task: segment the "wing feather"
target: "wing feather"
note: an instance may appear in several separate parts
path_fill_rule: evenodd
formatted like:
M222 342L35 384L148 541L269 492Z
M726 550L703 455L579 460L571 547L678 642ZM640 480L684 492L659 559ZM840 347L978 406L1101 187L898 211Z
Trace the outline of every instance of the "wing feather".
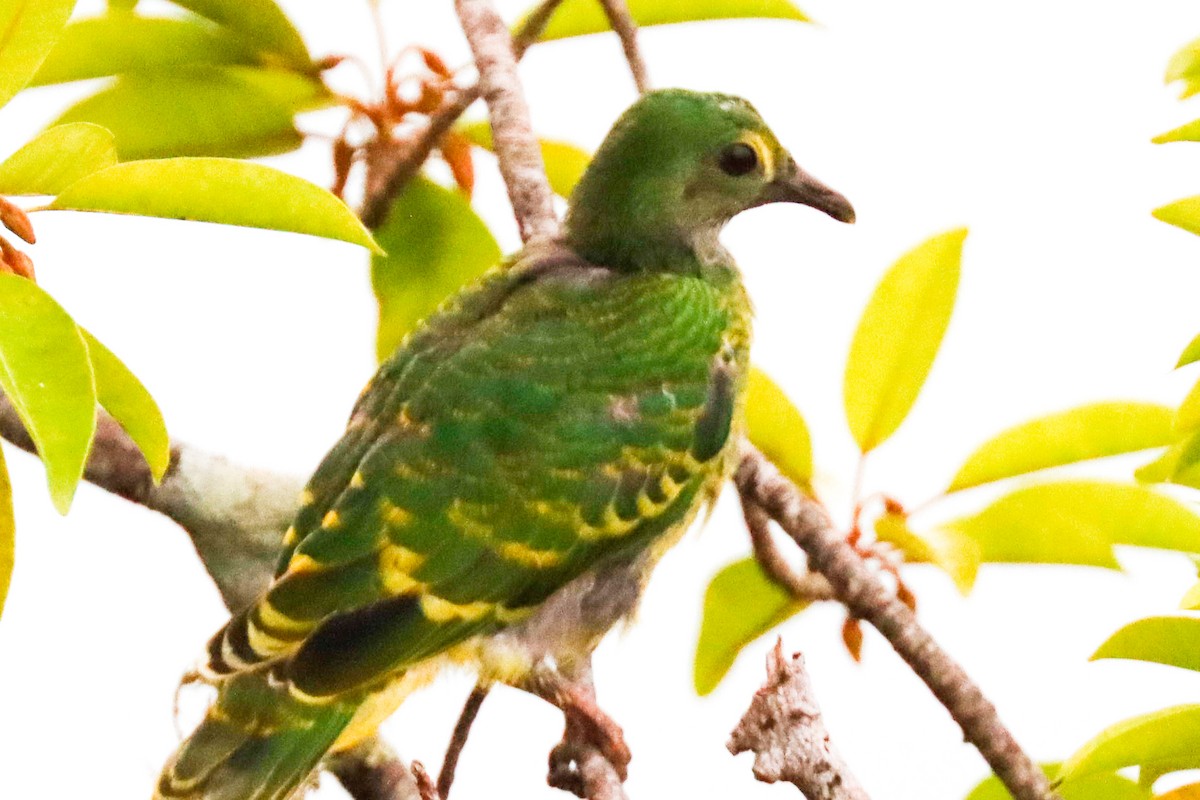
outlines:
M297 517L294 549L279 577L261 600L214 638L210 667L220 675L288 658L285 672L305 694L332 694L372 682L472 637L520 619L556 590L606 558L641 548L685 519L703 494L730 429L738 387L734 371L723 360L731 314L720 291L699 278L680 275L621 275L552 258L497 273L441 310L385 364L358 402L346 435L312 478L310 503Z

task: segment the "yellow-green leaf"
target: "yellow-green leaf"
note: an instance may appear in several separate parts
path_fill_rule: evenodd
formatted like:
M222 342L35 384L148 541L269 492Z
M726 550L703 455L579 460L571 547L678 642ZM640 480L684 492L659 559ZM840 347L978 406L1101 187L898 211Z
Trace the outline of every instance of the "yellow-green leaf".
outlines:
M35 86L74 81L128 73L154 72L192 65L250 64L255 62L254 52L240 41L216 26L197 18L174 18L146 17L118 11L104 16L80 20L67 25L55 46L30 83Z
M1134 474L1138 481L1148 483L1168 482L1200 489L1200 432L1191 432L1171 445L1155 460L1137 469Z
M751 442L791 480L810 494L813 468L810 433L803 417L779 386L765 373L756 367L752 367L748 381L746 407L747 435Z
M1116 631L1090 658L1094 659L1131 659L1176 666L1181 668L1200 671L1200 618L1177 616L1159 616L1137 620Z
M1195 92L1200 74L1200 39L1196 39L1183 46L1170 59L1165 76L1165 83L1169 84L1176 81L1185 81L1185 88L1182 96L1186 98Z
M1172 409L1156 404L1133 402L1103 402L1079 407L1049 415L1010 428L985 443L970 456L951 482L947 491L952 492L1043 469L1166 445L1171 442Z
M1157 209L1152 212L1154 217L1169 224L1176 226L1194 234L1200 235L1200 195L1180 200Z
M300 178L263 165L230 159L208 158L177 158L121 163L87 177L65 189L47 209L107 212L210 222L300 233L344 241L379 251L373 239L346 204L326 190Z
M548 181L553 191L560 196L569 198L590 161L590 155L581 148L565 142L547 139L539 139L539 143ZM485 119L461 124L457 129L463 136L479 147L492 151L493 145L490 125Z
M902 514L885 513L875 520L876 540L891 544L904 553L906 561L933 564L947 573L963 595L967 595L973 587L981 560L980 546L975 540L958 531L936 529L920 533L913 530Z
M799 602L767 577L752 557L727 565L710 582L705 595L701 627L694 664L694 688L699 695L709 694L725 676L744 647L808 606L808 602Z
M1200 335L1198 335L1191 340L1178 359L1176 366L1177 369L1190 364L1200 361Z
M1180 602L1180 610L1200 610L1200 582L1197 582L1186 592Z
M15 553L15 526L11 484L2 450L0 450L0 615L2 615L11 580Z
M1023 488L1003 497L975 515L947 523L944 527L964 533L980 544L982 562L1069 563L1118 568L1111 545L1122 544L1165 549L1191 553L1200 552L1200 518L1190 506L1140 485L1080 480L1042 484Z
M1073 780L1089 775L1111 772L1129 766L1155 767L1162 764L1171 764L1173 769L1200 768L1200 705L1181 705L1125 720L1106 729L1080 748L1063 766L1061 775L1064 779Z
M119 158L126 160L183 156L217 156L247 158L288 152L300 146L302 139L294 124L294 114L301 109L289 104L296 80L307 81L287 73L238 67L190 67L168 72L124 75L106 88L72 106L58 118L56 124L83 121L99 124L114 133ZM262 74L286 76L288 94L281 97L263 89Z
M1134 473L1135 477L1139 482L1150 483L1168 482L1178 462L1178 443L1165 450L1153 460L1136 469Z
M42 133L0 164L0 195L51 195L56 194L83 177L116 164L117 158L113 136L109 131L91 123L80 122L52 127Z
M145 457L155 483L160 481L168 468L170 459L170 444L161 411L140 380L104 345L88 332L81 329L87 346L96 384L97 398L100 404L122 427Z
M273 0L171 0L176 4L214 21L235 32L247 42L253 44L260 52L274 54L281 64L302 70L311 68L311 58L300 34L286 15Z
M1153 137L1152 143L1165 143L1187 141L1200 141L1200 120L1196 120Z
M1115 774L1102 774L1083 777L1077 780L1069 781L1056 788L1057 796L1062 800L1150 800L1150 793L1133 781ZM983 781L967 796L966 800L1013 800L1011 796L998 778L991 776ZM1055 779L1060 769L1060 764L1045 764L1041 767L1048 778Z
M19 91L27 85L51 50L67 21L75 4L75 0L5 0L0 5L0 66L0 106L4 105Z
M331 107L336 104L336 99L322 81L311 76L281 69L231 66L222 68L223 72L247 87L257 91L274 103L287 109L294 114Z
M10 274L0 274L0 384L37 448L45 466L52 499L60 512L66 513L82 474L95 428L96 410L96 392L85 343L73 320L52 298L30 281Z
M958 229L933 237L901 257L883 278L871 298L860 321L851 346L844 381L844 402L851 432L864 453L879 445L899 427L914 403L931 368L953 311L966 229Z
M444 188L421 176L416 176L396 199L387 218L376 231L379 243L387 252L372 259L372 282L381 311L377 339L377 355L381 361L392 353L403 337L446 298L499 262L501 253L491 233L460 192Z
M1176 431L1181 434L1192 432L1200 428L1200 381L1190 391L1180 405L1175 415L1174 423Z
M690 0L686 3L675 0L629 0L628 7L636 23L641 27L695 21L738 18L765 18L810 21L809 17L788 0ZM565 0L550 20L541 39L551 40L607 31L610 27L601 5L593 0Z

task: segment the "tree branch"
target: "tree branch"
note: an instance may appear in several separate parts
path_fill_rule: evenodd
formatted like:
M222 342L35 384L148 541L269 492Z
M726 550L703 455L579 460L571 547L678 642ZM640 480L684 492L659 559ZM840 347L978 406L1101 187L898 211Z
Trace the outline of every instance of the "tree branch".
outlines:
M775 543L770 532L770 516L758 505L748 501L742 496L743 512L754 551L755 559L768 577L798 600L812 602L836 599L833 588L822 574L810 571L800 575L793 569Z
M371 737L350 750L330 755L325 759L324 766L335 776L354 800L419 800L423 795L412 771L395 752L391 747L378 737Z
M639 94L649 91L651 87L647 69L638 44L638 29L625 0L600 0L612 28L619 38L635 84Z
M101 411L84 477L88 482L119 496L161 513L185 528L228 609L238 611L260 594L272 578L284 531L295 513L302 482L299 478L241 467L224 458L181 443L172 445L170 466L161 484L155 486L142 454L116 421ZM0 436L34 454L36 449L9 400L0 397Z
M224 458L178 442L172 445L170 465L161 484L155 485L142 453L113 418L101 411L84 477L89 483L132 502L158 512L180 525L186 532L230 612L244 608L266 588L273 576L285 529L295 514L302 482L300 478L241 467ZM331 756L327 765L355 800L413 800L419 796L408 767L383 741L372 738L353 750ZM36 456L36 448L10 402L0 395L0 436Z
M516 71L516 59L511 38L503 21L487 0L456 0L455 6L479 72L479 86L488 108L494 147L523 240L552 238L558 231L558 222L553 209L552 192L547 181L540 148L534 135L521 84Z
M879 630L903 659L926 684L963 730L965 740L975 746L1016 800L1044 800L1055 797L1044 774L1022 750L998 716L995 708L963 670L917 622L914 613L879 581L854 550L834 528L824 509L799 491L757 450L745 442L735 480L744 502L759 506L785 530L808 556L810 568L826 576L837 597L855 617L867 621Z
M754 776L764 783L791 782L810 800L869 800L868 796L832 745L813 694L802 656L796 653L790 662L783 656L781 638L767 656L767 681L755 695L747 711L733 732L727 747L734 755L748 751L755 752Z
M373 143L368 151L367 160L365 198L359 214L365 226L372 229L379 227L385 219L393 201L403 188L420 170L438 143L470 105L481 96L481 86L477 83L471 86L448 92L442 106L431 116L424 130L410 141L402 142L387 140ZM564 0L544 0L521 23L512 38L512 47L515 58L519 60L531 45L537 41L553 13Z

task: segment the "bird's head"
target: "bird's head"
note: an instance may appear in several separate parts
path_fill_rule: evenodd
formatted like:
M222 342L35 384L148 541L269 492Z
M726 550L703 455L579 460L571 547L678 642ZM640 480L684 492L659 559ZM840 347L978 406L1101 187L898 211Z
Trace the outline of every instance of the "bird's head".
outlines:
M630 247L644 248L658 242L692 246L714 236L729 219L745 210L776 201L805 204L844 222L854 222L854 210L846 199L802 170L749 102L735 96L671 89L647 93L621 116L598 150L593 161L574 192L566 220L567 240L583 254L604 263L621 262Z

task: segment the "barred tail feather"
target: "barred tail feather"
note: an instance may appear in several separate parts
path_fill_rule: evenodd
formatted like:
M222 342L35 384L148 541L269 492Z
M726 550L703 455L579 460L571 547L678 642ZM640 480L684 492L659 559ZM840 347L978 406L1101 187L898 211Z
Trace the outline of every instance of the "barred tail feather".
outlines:
M270 686L262 675L242 675L232 680L244 684L251 678L262 684L253 688L253 699L245 696L246 685L222 688L220 697L194 732L182 743L161 774L152 800L287 800L316 767L354 715L355 707L349 704L311 705L289 694L287 688ZM274 704L258 711L246 708L248 699L261 700L268 694Z

